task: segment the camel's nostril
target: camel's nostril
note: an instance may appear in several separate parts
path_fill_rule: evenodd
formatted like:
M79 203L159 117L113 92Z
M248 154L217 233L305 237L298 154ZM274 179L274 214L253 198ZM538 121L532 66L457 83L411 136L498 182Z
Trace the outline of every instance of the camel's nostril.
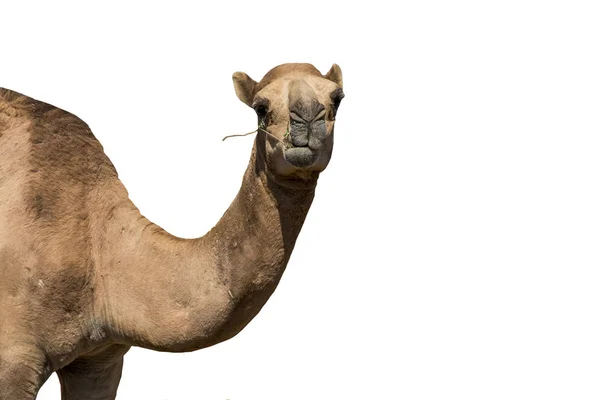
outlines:
M311 124L311 136L314 136L319 138L320 139L325 139L327 130L325 120L321 119L316 121Z
M309 128L307 124L293 120L292 119L290 133L291 141L294 146L307 146L309 142Z

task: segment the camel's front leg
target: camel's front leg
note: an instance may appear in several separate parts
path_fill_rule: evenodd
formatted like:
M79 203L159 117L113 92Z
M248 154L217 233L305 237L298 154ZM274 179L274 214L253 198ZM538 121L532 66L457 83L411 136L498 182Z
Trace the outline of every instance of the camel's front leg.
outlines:
M121 376L123 364L123 356L129 350L129 346L121 345L112 345L98 351L88 354L77 359L65 367L57 371L61 386L62 400L84 400L88 399L101 400L114 400L116 396L118 386Z
M3 341L0 336L0 400L32 400L36 398L38 391L51 372L41 351L35 347L22 347L13 344L9 346L2 346Z

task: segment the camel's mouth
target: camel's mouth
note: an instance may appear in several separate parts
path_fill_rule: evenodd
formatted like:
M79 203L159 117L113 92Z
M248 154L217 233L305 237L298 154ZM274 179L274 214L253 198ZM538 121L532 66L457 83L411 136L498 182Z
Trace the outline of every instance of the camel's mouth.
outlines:
M308 147L294 147L286 149L284 153L284 156L287 162L298 168L307 168L313 165L317 161L318 157L318 151L313 150Z

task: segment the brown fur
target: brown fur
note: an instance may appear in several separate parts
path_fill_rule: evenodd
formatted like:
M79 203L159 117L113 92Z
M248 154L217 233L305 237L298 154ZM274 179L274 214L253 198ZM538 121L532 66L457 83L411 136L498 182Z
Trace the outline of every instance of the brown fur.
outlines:
M202 238L191 240L176 238L144 218L130 200L113 166L86 124L72 114L11 91L0 88L0 399L32 399L52 371L59 374L63 399L115 398L125 352L133 345L164 351L191 351L216 344L237 334L261 309L278 284L314 196L317 177L329 161L333 139L333 121L328 119L328 141L312 167L300 168L286 164L283 145L263 132L258 133L239 194L215 227ZM257 93L270 101L268 132L285 141L283 128L289 121L289 102L296 98L290 83L299 79L311 87L316 101L331 109L331 93L341 88L341 76L329 80L308 64L289 64L274 68L259 84L243 73L233 75L237 97L251 106Z

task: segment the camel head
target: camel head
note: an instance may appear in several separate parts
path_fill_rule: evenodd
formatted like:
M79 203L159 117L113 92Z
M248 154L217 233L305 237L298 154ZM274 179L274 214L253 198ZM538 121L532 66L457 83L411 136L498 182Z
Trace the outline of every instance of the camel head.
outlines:
M331 157L333 145L333 135L336 112L344 95L342 89L342 73L340 67L334 64L327 74L323 75L311 64L284 64L274 68L266 74L260 82L255 81L243 72L237 72L232 75L236 94L240 100L255 110L258 118L258 138L264 137L265 141L257 140L258 151L264 154L268 168L276 175L289 178L314 176L325 169Z

